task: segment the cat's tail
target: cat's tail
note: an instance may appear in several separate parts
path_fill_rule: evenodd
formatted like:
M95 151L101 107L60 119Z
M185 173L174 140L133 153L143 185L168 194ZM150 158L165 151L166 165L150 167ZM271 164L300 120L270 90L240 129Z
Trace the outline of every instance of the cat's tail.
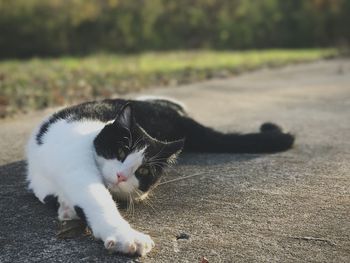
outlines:
M232 133L225 134L204 126L189 118L185 118L183 124L183 129L186 134L185 151L192 152L232 153L271 153L285 151L292 147L295 139L293 135L289 133L284 133L280 127L272 123L264 123L260 128L260 132L244 134Z

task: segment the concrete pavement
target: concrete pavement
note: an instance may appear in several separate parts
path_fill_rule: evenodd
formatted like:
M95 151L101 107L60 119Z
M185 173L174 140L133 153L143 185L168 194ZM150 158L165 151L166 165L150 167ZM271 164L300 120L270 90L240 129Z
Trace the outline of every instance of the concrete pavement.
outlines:
M32 128L50 111L33 113L10 120L0 121L0 212L0 262L199 262L204 255L210 263L215 262L350 262L350 60L331 60L285 67L281 69L263 70L228 79L221 79L172 88L157 88L147 91L147 94L170 96L186 103L191 114L203 123L224 131L239 131L244 132L256 130L263 121L273 121L296 134L296 146L288 152L269 155L189 154L183 155L175 169L169 171L164 181L192 175L196 176L160 185L154 193L149 204L140 204L135 207L135 212L126 216L135 228L151 234L157 246L147 257L140 259L108 254L103 248L102 242L85 237L68 240L56 239L57 223L55 214L37 201L25 188L25 167L23 151L25 142ZM175 239L181 233L189 234L189 239Z

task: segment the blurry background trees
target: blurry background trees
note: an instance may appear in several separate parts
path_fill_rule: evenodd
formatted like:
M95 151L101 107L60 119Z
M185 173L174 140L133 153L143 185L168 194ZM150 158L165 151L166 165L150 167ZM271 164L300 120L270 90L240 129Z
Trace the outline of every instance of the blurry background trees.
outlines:
M322 47L350 43L350 0L179 0L175 1L165 0L0 0L0 58L67 55L81 55L93 52L136 52L150 50L196 49L200 48L224 49L281 48Z
M332 47L345 46L350 43L350 0L0 0L0 113L3 118L15 113L52 106L74 103L97 98L105 98L153 86L176 85L217 77L227 76L250 70L268 66L279 66L302 61L311 61L340 54L339 49ZM30 58L34 59L15 61L10 58ZM254 49L270 49L258 52Z

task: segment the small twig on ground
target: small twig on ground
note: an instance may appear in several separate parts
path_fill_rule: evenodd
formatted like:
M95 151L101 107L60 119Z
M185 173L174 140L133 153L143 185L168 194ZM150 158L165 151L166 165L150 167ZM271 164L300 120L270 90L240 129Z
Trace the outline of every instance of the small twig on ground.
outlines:
M336 246L336 243L330 240L322 238L314 237L304 236L306 237L291 236L287 236L290 238L301 240L312 241L316 241L325 242L332 246Z

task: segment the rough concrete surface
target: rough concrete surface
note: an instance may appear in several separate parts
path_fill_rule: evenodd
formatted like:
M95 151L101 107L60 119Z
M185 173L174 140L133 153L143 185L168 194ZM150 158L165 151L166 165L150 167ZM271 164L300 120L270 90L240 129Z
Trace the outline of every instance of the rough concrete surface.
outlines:
M270 70L262 70L229 79L214 80L175 88L153 89L147 93L174 97L186 103L192 115L202 122L224 131L254 131L263 121L274 121L296 134L296 146L288 152L269 155L184 154L175 169L169 171L164 181L197 174L192 177L159 186L152 196L150 205L140 204L135 207L134 214L125 215L135 228L150 234L156 243L155 249L144 258L140 259L106 253L101 242L88 237L65 240L56 239L57 223L56 215L27 192L24 179L25 167L23 150L25 142L31 130L47 112L34 113L0 122L0 262L199 262L204 255L210 263L217 262L350 262L350 60L331 60ZM176 239L176 234L187 233L190 239Z

